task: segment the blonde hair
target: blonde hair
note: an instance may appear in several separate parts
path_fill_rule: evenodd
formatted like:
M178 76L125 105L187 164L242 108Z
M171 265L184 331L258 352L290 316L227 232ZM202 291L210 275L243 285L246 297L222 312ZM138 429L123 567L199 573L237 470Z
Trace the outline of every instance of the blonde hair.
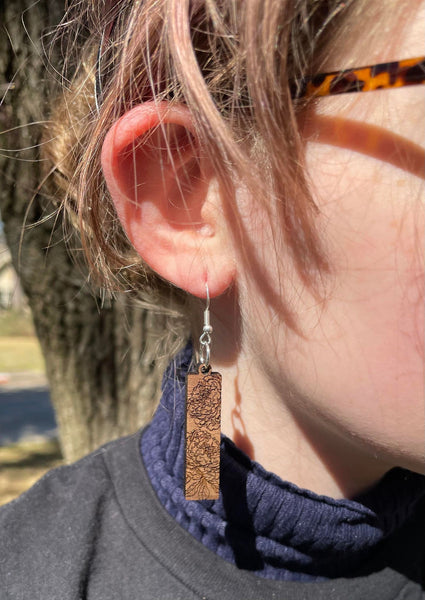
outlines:
M197 134L221 184L232 199L235 180L243 181L253 198L267 207L273 202L279 207L280 229L284 234L300 276L309 285L316 275L328 267L314 223L315 210L303 164L303 149L297 125L297 114L305 108L305 102L293 102L290 85L307 74L320 72L327 57L349 34L352 23L360 17L369 23L367 0L181 0L120 0L109 2L91 0L72 4L64 20L69 30L66 71L73 73L64 95L53 110L49 150L59 184L65 191L65 205L73 215L77 215L84 248L92 268L109 288L123 286L153 300L153 304L167 305L171 298L183 308L185 296L151 271L131 246L120 224L101 173L100 154L104 138L111 125L125 112L137 104L149 100L185 103L190 108ZM102 93L96 110L95 77L102 81Z

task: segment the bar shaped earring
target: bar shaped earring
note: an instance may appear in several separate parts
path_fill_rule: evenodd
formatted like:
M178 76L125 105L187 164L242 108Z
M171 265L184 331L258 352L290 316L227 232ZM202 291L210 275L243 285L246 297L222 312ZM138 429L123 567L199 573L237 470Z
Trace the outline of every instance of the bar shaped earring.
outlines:
M186 424L185 447L185 480L184 487L186 500L213 500L219 498L220 462L221 406L221 398L222 378L220 373L212 371L210 363L210 353L212 328L210 324L210 302L208 286L206 283L207 297L207 304L204 313L204 320L203 331L200 337L200 359L195 372L187 374L186 381Z

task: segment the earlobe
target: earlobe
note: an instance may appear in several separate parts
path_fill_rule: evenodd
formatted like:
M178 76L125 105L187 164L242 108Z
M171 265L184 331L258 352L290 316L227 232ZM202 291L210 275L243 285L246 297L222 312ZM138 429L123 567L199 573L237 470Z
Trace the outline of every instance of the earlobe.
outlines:
M229 238L220 196L206 158L202 151L187 108L182 105L170 105L165 102L157 104L152 102L139 105L128 112L112 126L106 136L102 150L102 166L106 182L120 220L133 246L148 265L161 276L177 286L199 297L205 297L205 283L208 282L211 298L225 291L233 281L235 270L232 247Z

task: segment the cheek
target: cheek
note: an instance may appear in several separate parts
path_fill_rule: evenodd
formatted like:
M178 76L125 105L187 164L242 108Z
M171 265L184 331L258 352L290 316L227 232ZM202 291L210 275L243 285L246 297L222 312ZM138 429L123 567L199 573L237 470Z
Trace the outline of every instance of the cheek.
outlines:
M375 360L392 367L387 374L391 381L394 370L403 378L403 369L408 374L413 366L422 368L424 353L424 295L423 234L425 225L422 207L414 202L408 203L398 197L395 202L391 195L383 193L380 197L376 195L365 203L357 194L353 197L348 195L342 200L338 209L334 206L330 214L326 215L330 245L330 260L334 268L335 284L329 303L336 315L352 324L347 330L347 336L352 336L357 332L359 341L363 342L363 352Z
M325 285L324 300L320 302L297 278L283 241L266 234L270 229L265 217L260 238L257 229L252 233L257 245L255 284L246 281L248 314L244 316L245 330L253 353L279 393L287 388L292 391L282 399L295 413L302 412L304 418L319 422L389 463L417 470L422 469L424 432L423 402L424 398L424 272L423 263L424 211L418 200L423 192L420 179L404 177L400 170L373 161L331 150L325 155L323 146L315 147L315 162L309 169L317 190L317 203L320 209L318 225L333 270ZM284 298L294 311L303 336L290 329L284 312L275 302L276 297ZM250 215L246 229L263 221Z
M425 225L423 207L417 200L422 192L420 179L397 185L398 170L383 167L378 171L366 164L358 171L363 174L363 182L347 167L343 179L337 182L330 175L322 184L322 189L332 190L331 198L321 203L322 230L333 269L333 282L324 308L310 332L309 358L315 364L316 380L311 379L308 390L312 397L321 399L324 414L354 436L390 454L397 464L399 458L407 466L417 469L423 456L424 308L423 238ZM365 183L368 166L370 187Z

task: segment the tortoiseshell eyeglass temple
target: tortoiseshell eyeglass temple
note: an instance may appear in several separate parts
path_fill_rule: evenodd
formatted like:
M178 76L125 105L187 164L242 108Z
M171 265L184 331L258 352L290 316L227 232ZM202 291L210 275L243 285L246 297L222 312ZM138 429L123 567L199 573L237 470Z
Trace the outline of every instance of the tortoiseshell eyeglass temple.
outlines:
M421 84L425 84L425 56L414 58L333 72L307 77L294 83L291 87L291 94L294 99L316 96L320 97L345 93L362 92Z

